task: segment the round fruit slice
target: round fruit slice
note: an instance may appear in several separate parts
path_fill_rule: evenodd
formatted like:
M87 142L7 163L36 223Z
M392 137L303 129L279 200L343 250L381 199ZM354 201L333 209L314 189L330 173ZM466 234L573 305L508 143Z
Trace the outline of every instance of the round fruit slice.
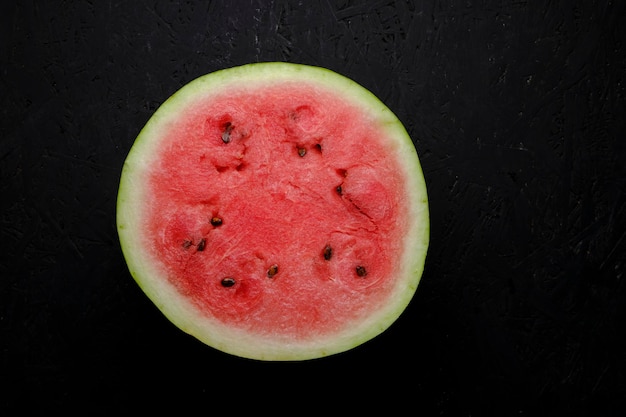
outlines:
M409 303L420 281L427 251L429 232L427 193L420 163L411 139L397 117L370 92L349 79L323 68L285 63L257 63L219 71L195 79L170 97L153 115L135 141L123 167L117 203L117 225L122 249L130 272L144 292L173 324L214 348L234 355L263 360L305 360L338 353L352 348L380 334L394 322Z

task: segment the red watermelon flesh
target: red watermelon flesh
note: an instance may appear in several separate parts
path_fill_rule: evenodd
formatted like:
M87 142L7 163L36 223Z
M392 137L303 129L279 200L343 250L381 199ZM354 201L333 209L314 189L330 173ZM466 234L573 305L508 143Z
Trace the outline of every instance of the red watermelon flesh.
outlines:
M159 109L139 136L125 164L118 202L118 226L125 255L134 277L150 297L175 324L210 345L230 353L260 359L306 359L344 351L382 332L401 313L413 294L422 271L428 236L426 194L416 153L401 124L385 106L359 86L330 71L291 64L254 64L210 74L182 89Z

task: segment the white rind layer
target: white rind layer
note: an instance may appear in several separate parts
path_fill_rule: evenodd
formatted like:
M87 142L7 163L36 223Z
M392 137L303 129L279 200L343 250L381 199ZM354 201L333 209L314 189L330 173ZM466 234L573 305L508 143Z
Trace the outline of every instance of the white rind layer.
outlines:
M131 274L145 293L171 322L208 345L233 355L260 360L306 360L334 354L351 349L371 339L386 330L403 312L413 297L422 275L429 241L429 216L426 186L416 150L402 123L376 96L350 79L323 68L284 63L256 63L214 72L190 82L163 103L141 131L128 155L123 167L117 202L117 227L122 249ZM200 96L205 97L222 92L230 88L266 86L285 81L296 82L309 81L326 88L345 98L368 114L371 122L382 126L390 139L390 147L394 152L406 182L406 202L409 212L403 246L404 250L395 288L382 308L361 321L351 324L341 333L304 341L287 340L283 337L258 336L211 319L175 289L146 249L141 237L143 213L151 201L144 185L164 133L177 119L180 111Z

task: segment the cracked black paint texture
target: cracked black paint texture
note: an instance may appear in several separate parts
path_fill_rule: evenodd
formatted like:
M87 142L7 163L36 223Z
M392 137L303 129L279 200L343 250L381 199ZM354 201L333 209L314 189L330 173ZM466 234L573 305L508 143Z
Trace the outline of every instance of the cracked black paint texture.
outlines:
M0 374L9 384L0 394L0 410L66 411L87 403L103 415L132 409L140 402L134 390L140 385L175 403L201 404L221 394L214 387L241 382L263 384L268 372L283 380L302 383L332 374L334 385L380 387L380 381L398 381L412 392L412 408L435 415L623 415L626 388L625 291L626 235L625 109L626 37L621 27L626 12L624 2L614 1L326 1L140 2L85 1L7 2L0 6L0 327ZM115 227L115 200L122 163L142 125L166 98L190 80L211 71L244 63L276 60L321 65L352 78L379 96L404 122L420 156L429 192L431 215L431 244L422 281L410 308L386 333L354 351L310 363L278 365L243 361L212 351L176 330L148 302L131 279L119 248ZM159 375L172 375L177 384L157 382Z

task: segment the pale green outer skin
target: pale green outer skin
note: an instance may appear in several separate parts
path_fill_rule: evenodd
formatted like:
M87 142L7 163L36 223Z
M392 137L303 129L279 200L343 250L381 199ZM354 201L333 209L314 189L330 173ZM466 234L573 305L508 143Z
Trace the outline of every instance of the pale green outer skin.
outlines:
M173 95L158 109L139 134L126 159L122 172L117 203L117 227L122 249L130 272L140 287L169 320L181 329L210 346L230 354L258 360L304 360L317 358L349 350L371 339L386 330L401 314L412 299L422 275L429 241L429 218L427 192L423 174L415 148L402 123L375 95L353 81L327 69L296 64L273 62L250 64L214 72L198 78L186 85ZM143 211L151 202L144 185L151 164L167 126L178 118L179 112L185 111L185 106L199 96L206 97L232 87L272 85L286 80L308 81L327 88L357 105L370 115L374 122L383 126L392 142L391 147L397 152L398 168L405 171L404 176L407 183L406 203L410 211L401 263L396 287L384 307L360 322L350 324L342 333L321 337L315 337L308 341L286 341L282 338L263 337L237 329L210 318L177 292L145 248L141 235Z

